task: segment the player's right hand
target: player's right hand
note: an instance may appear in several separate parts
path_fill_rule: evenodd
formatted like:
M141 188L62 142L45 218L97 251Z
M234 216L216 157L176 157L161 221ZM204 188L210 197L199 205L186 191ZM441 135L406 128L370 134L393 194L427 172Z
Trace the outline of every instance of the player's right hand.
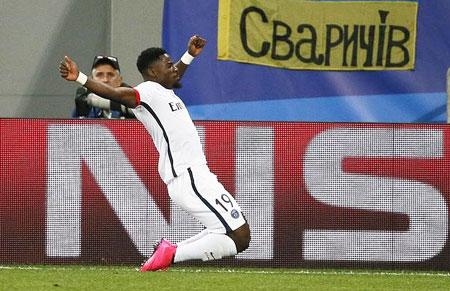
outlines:
M60 63L59 68L60 76L65 79L69 81L75 81L77 78L79 74L79 70L77 64L71 59L67 56L65 56L63 60Z
M189 40L188 45L188 52L191 56L196 57L201 53L203 49L207 42L206 39L203 38L197 35L193 35Z

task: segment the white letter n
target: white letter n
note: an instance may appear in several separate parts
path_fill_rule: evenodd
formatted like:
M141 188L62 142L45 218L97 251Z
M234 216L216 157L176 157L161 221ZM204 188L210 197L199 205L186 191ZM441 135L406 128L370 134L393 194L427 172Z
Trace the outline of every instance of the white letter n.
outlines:
M175 205L170 204L170 220L166 221L157 205L110 130L104 126L97 124L57 124L48 126L47 137L47 165L47 202L46 225L46 255L50 257L81 257L81 205L82 201L81 184L82 161L84 161L95 179L102 192L130 238L139 252L144 256L150 255L152 251L152 243L163 237L173 240L179 240L195 234L202 229L201 225Z

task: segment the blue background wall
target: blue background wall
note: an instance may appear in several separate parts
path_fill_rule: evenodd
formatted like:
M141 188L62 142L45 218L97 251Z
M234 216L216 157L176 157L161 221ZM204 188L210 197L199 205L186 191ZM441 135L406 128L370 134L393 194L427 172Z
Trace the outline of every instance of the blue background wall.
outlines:
M419 1L419 8L415 71L345 72L317 71L296 71L217 60L217 23L218 1L188 0L165 1L163 19L163 45L176 61L186 49L187 41L191 35L198 34L208 39L208 45L203 54L196 59L183 80L183 88L177 92L188 106L193 119L222 120L320 121L379 122L447 122L446 70L450 65L450 0Z

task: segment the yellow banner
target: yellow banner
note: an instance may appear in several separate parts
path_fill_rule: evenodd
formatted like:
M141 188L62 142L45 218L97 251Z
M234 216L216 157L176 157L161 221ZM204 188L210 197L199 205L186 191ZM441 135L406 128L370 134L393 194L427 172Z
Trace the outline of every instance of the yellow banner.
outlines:
M219 0L218 27L218 59L290 69L321 70L409 70L414 69L415 59L416 33L418 2L382 2L378 1L368 2L325 2L290 0L277 1L245 0Z

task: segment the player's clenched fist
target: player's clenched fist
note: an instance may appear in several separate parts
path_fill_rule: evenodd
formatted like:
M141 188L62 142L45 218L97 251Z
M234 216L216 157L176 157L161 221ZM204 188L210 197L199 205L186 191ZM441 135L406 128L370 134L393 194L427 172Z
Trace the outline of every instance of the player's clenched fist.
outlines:
M77 64L67 56L66 55L62 61L61 61L59 66L59 70L61 77L69 81L74 81L78 78L79 70Z
M193 35L189 40L188 45L188 52L191 56L195 57L199 55L202 51L207 42L206 40L201 37L197 35Z

